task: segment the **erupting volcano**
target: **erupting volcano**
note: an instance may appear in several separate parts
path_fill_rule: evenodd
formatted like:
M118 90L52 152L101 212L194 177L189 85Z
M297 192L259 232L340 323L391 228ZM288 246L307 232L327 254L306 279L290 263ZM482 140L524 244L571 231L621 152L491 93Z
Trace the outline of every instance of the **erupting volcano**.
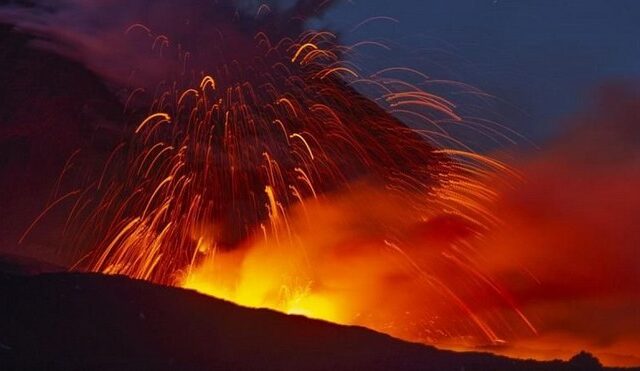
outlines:
M442 92L463 88L469 94L482 94L462 84L436 80L413 68L392 66L372 73L352 60L366 48L391 49L382 42L369 40L343 46L337 33L326 29L311 30L309 24L333 5L333 1L300 0L288 7L241 5L232 0L175 2L138 0L132 2L67 0L60 4L15 2L1 8L0 19L29 41L27 46L76 61L104 82L119 111L100 124L103 139L96 133L90 142L102 141L99 150L85 144L68 156L45 205L19 235L20 245L44 236L57 248L68 271L121 275L158 284L186 288L252 308L264 308L345 325L359 325L406 340L460 350L486 348L500 353L547 358L567 355L514 346L548 328L547 312L532 307L527 296L546 284L524 247L511 233L530 234L523 226L530 214L513 212L519 192L536 172L526 165L516 170L499 157L479 152L455 134L459 127L489 138L516 137L506 127L465 114L464 101ZM637 340L632 338L621 347L637 357ZM556 231L548 240L552 247L562 234ZM98 121L96 113L87 113L88 120Z

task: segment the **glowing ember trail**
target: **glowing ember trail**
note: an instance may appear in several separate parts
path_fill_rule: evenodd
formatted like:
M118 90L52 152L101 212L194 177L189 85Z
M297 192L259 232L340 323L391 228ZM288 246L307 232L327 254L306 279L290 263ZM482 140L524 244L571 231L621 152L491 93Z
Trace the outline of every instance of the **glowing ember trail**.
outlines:
M357 67L341 59L354 48L339 45L333 33L305 31L298 36L273 40L264 32L256 33L251 53L210 66L196 78L159 83L148 115L132 128L132 139L116 147L98 177L78 194L67 222L67 243L81 251L91 248L74 268L182 286L251 307L264 307L345 324L362 325L407 339L456 347L503 343L507 337L537 331L497 279L482 270L483 252L475 247L486 231L500 222L487 207L497 196L487 180L507 182L516 175L498 161L444 143L457 143L442 127L441 122L464 123L452 102L394 77L403 73L417 73L405 68L389 69L364 77ZM149 36L153 49L169 55L172 45L168 37L153 35L151 27L136 24L128 28L127 34L139 32ZM391 114L414 117L410 128ZM189 53L178 49L178 60L188 65ZM366 99L356 88L377 94L378 100ZM128 105L142 89L132 90Z

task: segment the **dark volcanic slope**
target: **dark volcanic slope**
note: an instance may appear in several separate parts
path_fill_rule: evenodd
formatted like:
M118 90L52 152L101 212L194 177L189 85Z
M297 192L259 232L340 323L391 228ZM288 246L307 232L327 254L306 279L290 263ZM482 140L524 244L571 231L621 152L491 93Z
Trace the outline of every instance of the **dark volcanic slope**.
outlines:
M182 289L160 286L120 277L85 274L49 274L27 277L0 273L0 369L129 370L251 369L312 370L562 370L597 369L587 367L591 362L587 359L580 368L578 360L571 363L520 361L478 353L456 353L404 342L363 328L345 327L295 316L289 316L266 310L248 309Z

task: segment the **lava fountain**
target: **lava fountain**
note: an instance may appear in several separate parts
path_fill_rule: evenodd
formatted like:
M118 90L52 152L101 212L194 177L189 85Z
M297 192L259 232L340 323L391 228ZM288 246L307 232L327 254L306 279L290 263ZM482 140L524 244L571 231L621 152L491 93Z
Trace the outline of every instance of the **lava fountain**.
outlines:
M109 41L144 40L150 52L137 76L126 81L125 110L136 123L94 176L68 193L56 188L50 209L62 203L72 204L65 227L65 243L81 255L72 269L114 274L190 288L251 307L264 307L345 324L360 324L406 339L451 346L497 345L519 334L537 331L499 280L482 267L488 250L479 248L484 233L502 223L488 207L497 196L497 184L517 181L518 175L498 161L469 150L445 131L443 123L465 124L454 103L398 77L404 74L427 77L406 68L391 68L368 75L344 58L362 45L342 46L332 32L302 30L303 21L328 2L302 1L287 13L272 12L264 5L253 18L222 1L215 18L238 26L233 31L208 28L199 30L200 37L181 44L144 23L130 23ZM18 11L21 27L37 34L51 34L26 13ZM53 37L69 43L69 34L58 30ZM94 60L84 59L91 69L104 71ZM411 126L403 123L398 117L411 117ZM84 40L71 40L82 46L90 43ZM490 126L475 129L496 132ZM104 74L113 79L113 69Z

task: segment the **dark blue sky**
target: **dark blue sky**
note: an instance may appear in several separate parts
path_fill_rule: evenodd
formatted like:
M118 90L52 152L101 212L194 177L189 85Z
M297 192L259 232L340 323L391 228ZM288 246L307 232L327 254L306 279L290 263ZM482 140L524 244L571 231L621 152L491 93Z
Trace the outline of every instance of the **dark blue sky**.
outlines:
M411 50L413 58L388 53L384 54L384 63L388 65L404 64L415 67L435 78L450 78L469 83L511 104L503 104L494 109L504 118L500 120L538 143L558 132L558 120L582 108L590 95L599 84L614 80L640 78L640 0L370 0L354 0L350 3L345 0L329 12L321 23L341 31L345 42L374 38L387 38ZM397 19L399 23L384 21L372 22L352 33L353 26L372 16L388 16Z

